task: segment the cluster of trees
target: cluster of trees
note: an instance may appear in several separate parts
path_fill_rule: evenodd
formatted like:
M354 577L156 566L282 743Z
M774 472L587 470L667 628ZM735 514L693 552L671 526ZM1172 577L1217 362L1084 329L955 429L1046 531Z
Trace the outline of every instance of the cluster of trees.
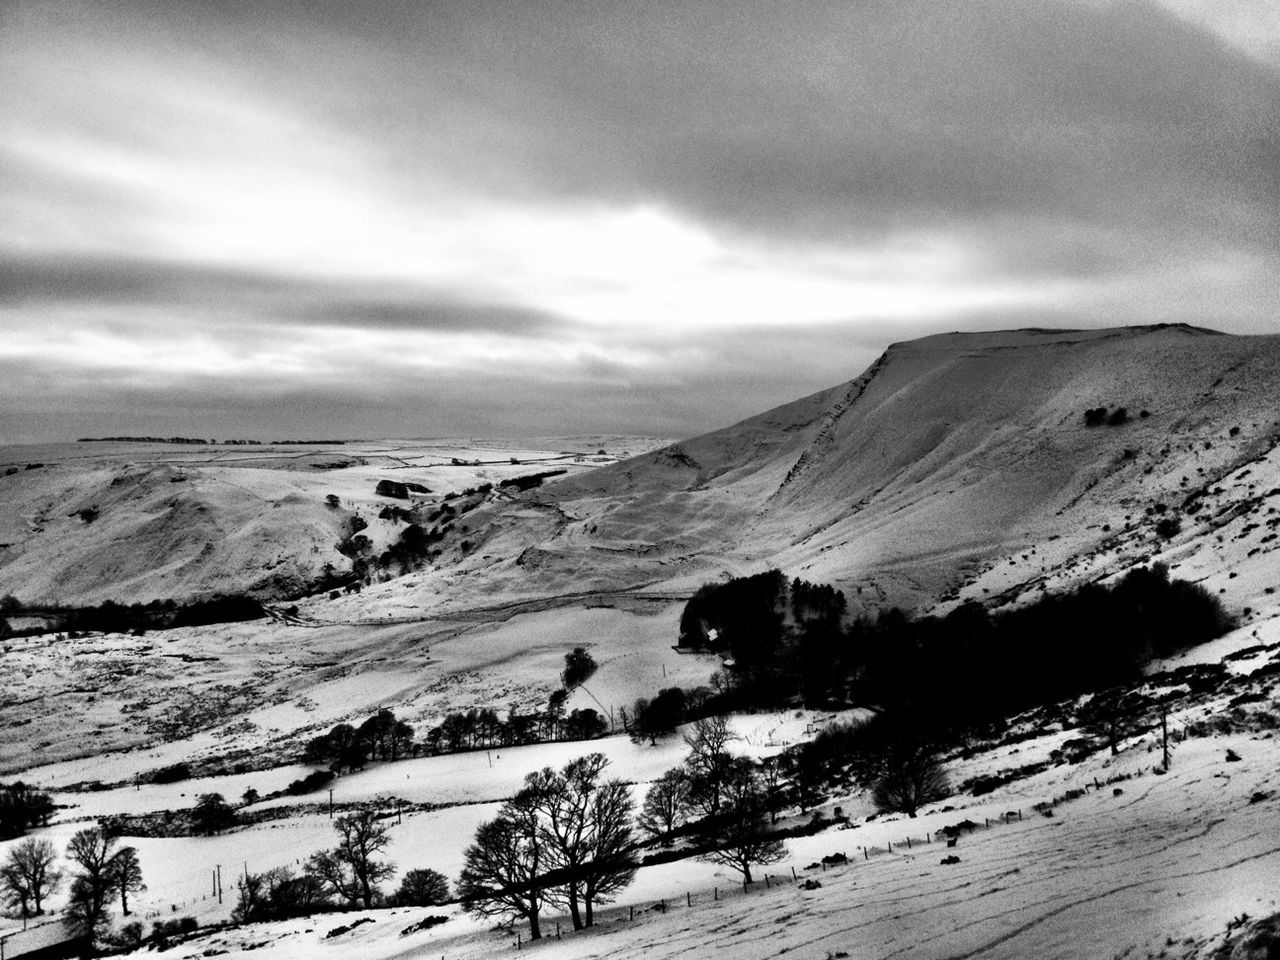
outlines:
M0 784L0 840L20 836L29 829L47 825L54 808L51 795L20 780L6 784Z
M989 724L1013 712L1135 681L1146 663L1220 636L1233 626L1217 598L1198 585L1169 578L1167 568L1159 564L1132 570L1111 587L1090 583L1070 593L1046 596L1027 606L993 615L976 603L965 604L943 618L910 618L897 610L855 622L850 632L852 664L833 663L834 668L853 666L859 671L852 685L864 702L877 702L937 731L952 731Z
M634 806L629 787L619 779L606 777L608 759L597 753L574 760L559 771L548 768L528 775L521 790L501 808L497 817L480 825L473 844L468 848L457 892L467 909L478 914L528 922L531 939L541 938L540 914L547 905L567 906L575 930L593 926L595 906L611 901L633 879L636 867L632 819Z
M669 771L651 785L643 803L638 823L653 838L669 845L680 829L691 828L702 859L734 869L742 875L744 884L753 882L751 866L777 863L785 854L784 843L770 832L784 803L778 765L772 761L761 763L730 753L729 744L735 739L723 717L710 717L697 721L684 738L690 752L682 766Z
M117 837L99 826L78 831L67 844L66 857L72 864L66 917L80 933L95 937L102 933L109 920L109 906L118 896L123 916L129 915L129 894L145 889L136 847L117 845ZM30 837L11 847L0 868L0 895L9 909L25 918L42 914L47 899L58 890L67 874L57 866L58 854L49 840Z
M558 690L553 693L545 711L522 713L513 706L504 718L493 708L473 708L466 711L448 714L440 724L428 730L424 737L424 749L431 754L520 745L559 740L585 740L600 737L608 731L608 722L592 708L581 708L565 713L566 691Z
M688 602L681 616L679 646L720 652L731 659L740 702L777 702L803 690L806 700L821 698L829 678L824 669L833 652L842 646L847 601L843 593L827 585L810 583L797 578L790 581L778 569L731 580L726 583L703 585ZM785 690L778 691L776 686L780 673L787 673ZM717 709L730 706L722 702Z
M688 603L681 622L681 644L721 651L732 658L722 687L685 710L684 719L700 709L713 714L740 707L777 706L798 701L814 708L846 705L853 700L925 712L935 724L952 727L991 720L1028 706L1106 688L1136 676L1144 663L1220 636L1233 626L1217 598L1201 587L1169 577L1167 568L1159 564L1132 570L1111 587L1091 583L1066 594L1046 596L1017 610L992 613L978 603L965 604L944 617L913 617L896 608L847 621L843 594L828 588L786 579L777 571L701 588ZM692 694L667 690L647 705L665 723ZM633 708L632 721L642 720Z
M450 895L448 881L442 874L430 869L407 870L398 890L387 896L381 885L395 873L395 865L386 859L390 825L375 808L365 807L336 818L333 824L339 840L334 847L313 853L299 872L285 866L258 873L245 872L237 883L237 902L232 915L238 923L285 919L337 908L371 908L377 906L430 906L447 902Z
M302 761L327 768L336 773L363 769L370 760L393 761L407 757L520 745L559 740L585 740L598 738L608 732L608 722L596 709L580 708L565 712L571 689L584 683L596 670L598 666L585 647L576 647L564 657L563 687L553 691L544 710L522 713L514 704L503 717L494 708L475 708L451 713L416 741L414 727L396 717L391 710L383 708L356 727L344 722L308 742ZM313 775L290 785L290 793L302 793L329 782Z
M308 743L303 756L304 762L327 766L335 771L363 769L370 760L396 760L416 753L413 727L403 720L398 720L392 711L384 708L379 710L357 727L344 723L337 724L327 733L314 738Z
M672 734L680 725L707 715L713 711L709 706L713 700L713 691L707 687L700 687L689 690L678 687L662 688L653 698L638 697L630 708L621 710L621 718L625 728L634 739L648 739L655 743L658 737Z
M249 596L236 594L219 596L182 603L169 599L123 605L109 600L95 606L75 607L56 605L28 605L6 595L0 612L10 616L33 616L48 622L56 631L73 633L91 631L118 633L246 621L264 618L267 614L261 604ZM42 625L38 632L45 632L51 627Z
M444 532L436 526L428 530L418 523L410 523L401 533L397 541L389 546L376 560L377 567L385 572L395 568L403 573L415 570L438 553L432 549L433 545L444 539ZM358 576L367 573L367 561L364 568L356 571ZM358 558L357 562L363 561L363 558Z
M950 795L950 784L939 755L944 744L939 732L917 722L917 716L901 711L884 711L867 720L833 724L808 741L789 747L775 760L781 780L781 797L783 803L793 803L802 811L819 803L828 787L837 784L845 788L855 784L871 791L873 801L881 811L903 812L913 817L921 807Z

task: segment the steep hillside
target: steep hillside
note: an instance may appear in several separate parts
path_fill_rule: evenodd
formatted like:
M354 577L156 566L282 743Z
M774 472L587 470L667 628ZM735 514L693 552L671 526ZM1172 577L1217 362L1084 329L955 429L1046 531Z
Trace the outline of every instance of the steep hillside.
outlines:
M435 589L480 574L490 589L527 593L647 586L687 591L703 580L776 565L793 574L836 583L868 604L931 604L966 597L994 597L1107 572L1217 531L1207 511L1191 517L1196 499L1217 496L1220 512L1253 498L1246 510L1272 511L1269 491L1280 485L1272 452L1280 438L1280 337L1237 337L1181 325L1092 331L1033 330L936 336L893 346L858 379L710 434L560 481L477 515L476 557L421 578ZM1182 530L1170 539L1156 533L1160 520L1175 520ZM1252 463L1251 483L1236 490L1230 479ZM1085 411L1106 408L1099 424L1088 424Z

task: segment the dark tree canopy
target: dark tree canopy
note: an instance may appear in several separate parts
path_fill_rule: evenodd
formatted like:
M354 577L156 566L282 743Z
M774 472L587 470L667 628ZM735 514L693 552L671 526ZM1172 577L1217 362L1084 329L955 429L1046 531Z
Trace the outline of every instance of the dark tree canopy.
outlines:
M213 792L200 795L191 815L193 828L197 833L208 834L219 833L236 824L237 818L235 811L220 793Z
M565 666L561 676L565 688L571 689L580 685L588 679L597 670L597 664L584 647L575 647L570 653L565 655Z
M430 868L416 868L406 872L394 897L395 903L401 906L434 906L446 903L449 899L449 883L444 875Z

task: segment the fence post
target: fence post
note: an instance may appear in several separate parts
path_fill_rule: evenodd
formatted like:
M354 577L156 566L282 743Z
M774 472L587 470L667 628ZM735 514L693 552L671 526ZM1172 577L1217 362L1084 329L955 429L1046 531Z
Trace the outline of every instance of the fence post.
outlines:
M798 882L798 877L795 870L794 866L791 866L791 870L793 878L793 882Z
M770 877L766 872L766 886L767 888L771 888Z
M908 849L911 849L911 839L908 835L906 842Z
M692 907L691 900L691 894L687 890L686 895L686 899L687 907Z
M869 860L869 854L866 847L864 845L863 849L864 853L864 860Z
M630 905L629 920L634 921L634 905Z
M713 899L718 902L718 887L713 887Z

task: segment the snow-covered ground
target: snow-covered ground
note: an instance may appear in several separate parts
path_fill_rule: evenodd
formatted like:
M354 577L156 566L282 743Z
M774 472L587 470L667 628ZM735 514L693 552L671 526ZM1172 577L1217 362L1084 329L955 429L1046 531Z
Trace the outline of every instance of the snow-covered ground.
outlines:
M1208 942L1243 912L1256 917L1280 909L1280 741L1270 735L1240 733L1179 742L1169 774L1157 775L1150 742L1134 742L1117 759L1104 754L1076 766L1063 766L976 800L957 797L928 809L917 818L883 817L864 823L865 802L845 801L854 823L788 842L788 860L767 869L771 879L744 893L734 875L708 864L686 861L641 869L636 881L590 932L572 933L562 917L562 937L523 947L545 957L709 957L728 952L743 960L784 955L870 957L1108 957L1155 954L1173 944ZM364 914L339 914L213 933L181 948L174 956L202 956L208 949L282 960L323 956L484 958L516 954L514 933L495 931L451 908L370 912L375 922L329 940L325 933ZM321 813L212 838L137 842L151 889L138 903L150 914L166 915L169 903L208 922L226 913L210 892L211 871L222 863L225 888L236 870L289 864L330 841L327 816ZM456 877L462 846L493 804L408 814L392 831L391 858L404 867L427 864ZM362 792L392 791L397 764L364 775ZM935 837L937 830L966 819L979 824L950 850ZM425 914L447 915L448 923L403 937L400 932ZM655 770L682 752L670 742L651 757ZM817 861L843 852L851 863L823 870ZM791 882L791 868L821 885L807 890ZM554 932L557 917L548 912L543 929ZM1051 803L1051 817L1032 809L1039 803ZM953 853L960 863L939 863Z

